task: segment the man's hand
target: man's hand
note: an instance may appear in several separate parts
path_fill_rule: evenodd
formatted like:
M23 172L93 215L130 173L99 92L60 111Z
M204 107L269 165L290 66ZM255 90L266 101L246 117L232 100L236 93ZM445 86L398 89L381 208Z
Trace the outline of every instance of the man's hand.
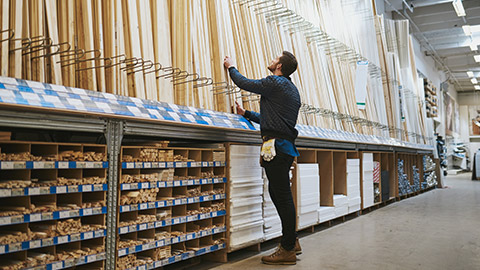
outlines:
M242 108L237 101L235 101L236 107L236 113L243 116L245 113L245 109Z
M235 64L233 60L234 59L232 59L228 56L227 55L224 59L224 64L225 68L229 69L230 67L235 66Z

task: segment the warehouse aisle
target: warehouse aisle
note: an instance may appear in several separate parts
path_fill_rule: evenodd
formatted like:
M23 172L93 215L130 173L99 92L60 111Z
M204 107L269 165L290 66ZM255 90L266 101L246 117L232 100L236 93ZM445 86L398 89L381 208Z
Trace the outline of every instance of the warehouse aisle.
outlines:
M480 269L480 182L474 182L470 180L470 173L447 177L446 183L449 188L440 190L435 190L395 203L331 228L301 237L301 242L304 252L299 258L296 266L270 266L261 264L260 257L273 251L273 247L259 254L248 252L234 254L231 262L227 264L203 264L195 269L212 269L216 270L241 269L402 269Z

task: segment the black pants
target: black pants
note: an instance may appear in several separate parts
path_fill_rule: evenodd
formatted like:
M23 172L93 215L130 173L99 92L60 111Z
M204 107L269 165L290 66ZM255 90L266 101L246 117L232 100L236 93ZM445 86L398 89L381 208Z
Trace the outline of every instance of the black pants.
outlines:
M296 218L295 207L290 186L289 171L294 158L277 150L277 153L274 159L268 162L264 161L262 163L269 181L269 192L272 200L280 217L282 225L282 235L281 244L283 248L290 251L294 249L295 245L295 241L297 236L296 231Z

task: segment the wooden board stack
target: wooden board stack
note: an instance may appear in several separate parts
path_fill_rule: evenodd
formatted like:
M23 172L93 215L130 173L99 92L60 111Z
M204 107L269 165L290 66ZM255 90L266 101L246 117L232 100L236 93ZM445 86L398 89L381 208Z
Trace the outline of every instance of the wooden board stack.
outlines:
M261 78L269 75L267 65L284 50L294 52L300 64L298 70L291 78L299 88L303 102L315 108L327 110L312 110L299 118L299 123L360 133L394 137L421 142L407 133L395 132L399 128L422 135L426 135L421 91L418 86L412 47L407 22L386 20L375 15L371 0L320 1L268 0L213 1L191 0L142 1L138 0L115 1L111 0L21 1L1 0L0 75L58 84L221 111L233 112L234 100L242 101L246 109L259 110L259 97L234 88L223 65L223 58L227 55L234 59L240 72L250 78ZM368 60L368 65L366 109L357 109L355 92L356 64L357 60ZM364 118L385 126L381 129L352 121L352 117Z

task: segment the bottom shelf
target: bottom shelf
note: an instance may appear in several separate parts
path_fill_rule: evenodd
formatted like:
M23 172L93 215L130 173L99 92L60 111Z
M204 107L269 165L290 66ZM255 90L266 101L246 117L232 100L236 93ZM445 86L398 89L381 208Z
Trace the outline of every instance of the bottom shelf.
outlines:
M62 269L71 267L78 266L99 261L105 260L105 252L84 256L78 258L74 258L63 261L59 261L40 266L39 266L28 268L25 269L31 270L35 270L44 269L49 270Z
M226 245L225 243L221 243L223 244L219 244L205 247L198 249L200 250L193 251L189 251L173 256L166 258L162 260L131 268L127 269L128 270L148 270L158 268L164 266L184 260L186 260L194 257L199 256L219 250L223 249L227 246Z

